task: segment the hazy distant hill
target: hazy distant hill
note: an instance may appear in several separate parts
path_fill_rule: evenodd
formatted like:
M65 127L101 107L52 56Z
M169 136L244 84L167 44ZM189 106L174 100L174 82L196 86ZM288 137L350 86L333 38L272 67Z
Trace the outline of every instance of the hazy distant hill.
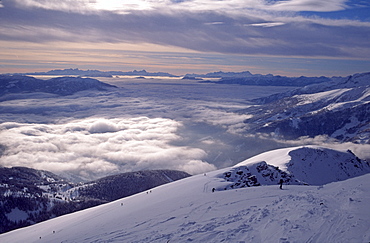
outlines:
M109 201L112 201L124 197L135 194L135 193L148 190L154 187L190 176L189 174L181 171L167 170L150 170L144 171L132 172L109 176L91 182L86 184L79 189L79 196Z
M99 90L106 90L109 88L115 88L116 86L101 82L98 80L89 78L71 77L60 77L54 78L47 80L43 80L32 77L27 76L15 75L0 75L0 95L11 93L22 93L39 92L50 93L60 95L70 95L80 91L88 90L92 89Z

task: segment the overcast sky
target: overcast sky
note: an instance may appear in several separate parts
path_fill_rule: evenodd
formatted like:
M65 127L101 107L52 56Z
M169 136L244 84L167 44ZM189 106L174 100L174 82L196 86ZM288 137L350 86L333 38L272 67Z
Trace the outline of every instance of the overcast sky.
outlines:
M248 71L264 74L270 73L291 76L348 75L358 72L370 71L370 3L366 0L353 1L339 0L216 0L45 0L0 0L0 73L39 71L54 69L72 68L128 71L135 69L145 69L149 71L166 71L174 74L203 73L214 71Z

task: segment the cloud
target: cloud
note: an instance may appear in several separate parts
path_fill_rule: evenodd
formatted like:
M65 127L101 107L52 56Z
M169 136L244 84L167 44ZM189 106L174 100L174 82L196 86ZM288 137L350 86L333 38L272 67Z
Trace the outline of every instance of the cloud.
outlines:
M191 174L196 174L199 170L201 167L204 172L211 171L216 169L216 167L209 164L205 162L196 160L190 160L185 164L181 166L181 170L186 171L187 171Z
M269 5L269 9L280 11L308 11L325 12L338 11L343 10L349 8L346 4L347 0L329 0L325 1L315 0L287 0L283 1L277 1L276 3Z
M88 10L89 10L89 0L63 0L59 1L39 0L15 0L13 1L15 5L21 8L40 8L42 9L53 10L71 12L76 12L83 13ZM7 4L9 3L5 0Z
M259 139L273 140L280 144L280 146L293 146L312 145L316 145L344 151L350 150L357 156L362 159L369 161L370 159L370 144L357 144L349 142L344 143L337 140L326 135L319 135L314 137L310 137L304 136L299 138L295 140L285 140L275 139L270 136L270 134L258 134L249 136Z
M40 124L2 123L0 127L3 145L7 148L1 160L1 166L26 166L61 173L68 173L87 179L93 179L104 175L121 172L151 169L177 169L196 174L215 169L216 167L202 160L207 154L203 150L186 146L174 146L170 144L181 138L175 134L181 124L173 120L158 118L151 119L146 117L126 119L99 119L75 120L62 124Z
M265 27L273 27L283 25L286 23L278 22L267 22L269 23L265 22L267 23L258 23L248 24L247 26Z
M88 130L91 133L104 133L113 132L117 132L118 130L117 126L113 123L109 121L105 120L98 120L91 125Z

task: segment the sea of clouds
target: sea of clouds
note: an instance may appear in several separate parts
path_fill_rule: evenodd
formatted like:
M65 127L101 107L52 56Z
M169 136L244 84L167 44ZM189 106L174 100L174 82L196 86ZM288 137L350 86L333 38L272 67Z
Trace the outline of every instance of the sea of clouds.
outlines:
M181 139L176 133L179 123L173 120L161 118L138 117L134 118L119 119L89 118L81 120L73 120L63 124L37 124L6 122L0 125L2 140L7 149L1 160L3 166L26 166L60 173L65 172L74 173L85 179L91 179L109 174L147 169L160 169L164 168L182 170L192 173L213 170L215 166L202 160L206 155L203 150L188 146L173 146L171 142Z
M250 104L248 100L288 89L283 87L259 87L232 85L201 84L194 81L176 79L172 80L148 79L105 78L101 80L116 85L120 88L106 92L98 91L86 91L67 96L60 96L40 93L26 94L14 94L1 97L0 114L0 146L0 166L23 166L50 171L77 180L90 180L109 175L124 172L153 169L173 169L185 171L191 174L197 174L236 164L249 157L262 152L277 148L307 144L322 144L328 140L323 138L305 139L294 141L278 141L267 137L244 134L247 126L243 121L252 115L239 112ZM359 149L354 153L366 150Z

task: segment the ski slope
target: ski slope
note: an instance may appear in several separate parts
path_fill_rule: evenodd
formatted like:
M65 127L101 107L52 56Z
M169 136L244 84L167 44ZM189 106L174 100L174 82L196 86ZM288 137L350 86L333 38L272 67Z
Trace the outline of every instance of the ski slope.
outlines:
M157 187L150 191L144 192L103 205L57 218L0 235L0 242L286 242L370 242L370 189L368 168L363 168L362 175L345 180L333 182L323 185L308 186L304 185L284 185L281 191L276 184L265 185L261 180L262 186L238 188L231 190L219 190L230 184L223 177L224 173L242 166L252 166L263 161L268 161L274 158L284 171L289 172L290 164L294 160L291 151L307 152L303 147L278 150L262 154L233 167L194 176ZM314 156L306 156L306 161L322 163ZM338 153L337 160L342 162L345 152ZM322 154L326 156L335 151L331 150ZM322 149L315 146L313 149ZM212 193L213 188L218 189Z

